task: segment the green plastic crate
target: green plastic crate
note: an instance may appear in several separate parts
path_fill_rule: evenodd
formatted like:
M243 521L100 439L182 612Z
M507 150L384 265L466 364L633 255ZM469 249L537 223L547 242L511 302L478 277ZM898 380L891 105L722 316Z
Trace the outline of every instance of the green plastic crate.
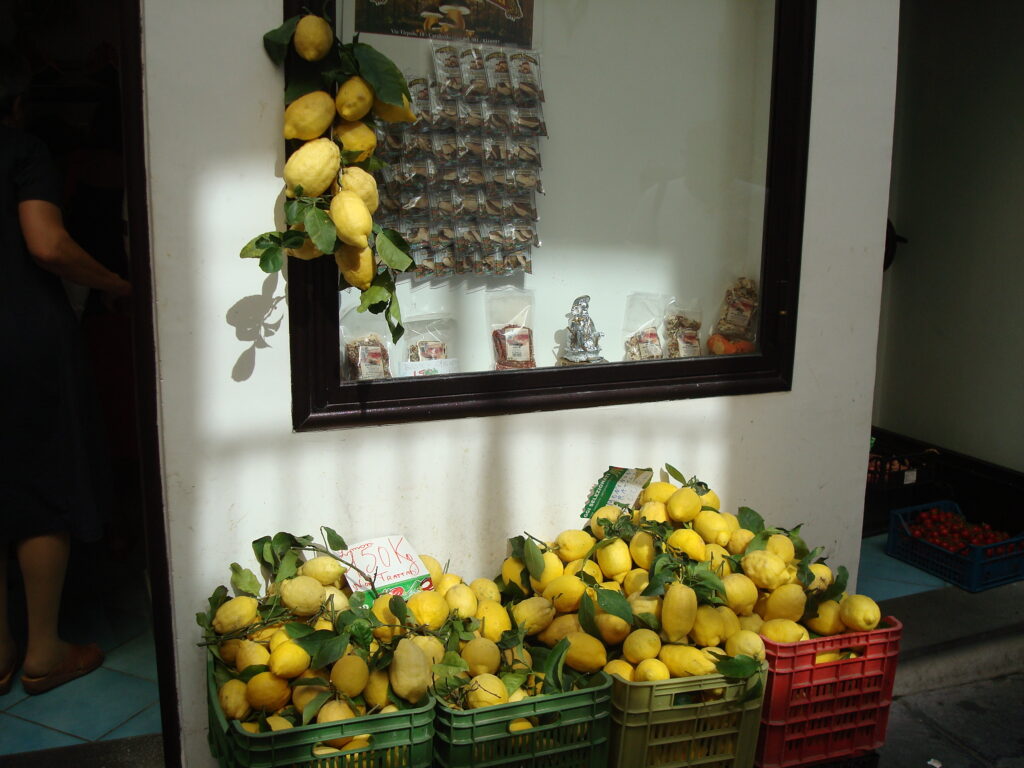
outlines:
M719 674L644 683L630 683L618 676L613 676L612 695L611 765L621 768L675 768L683 766L700 766L704 768L750 768L753 764L757 744L767 665L763 663L760 675L744 681L731 681Z
M438 700L435 712L435 765L444 768L494 768L508 766L519 768L607 768L611 678L602 671L591 678L587 687L567 693L531 697L520 702L469 710L454 710ZM509 733L508 726L516 718L537 718L537 724L530 729Z
M211 655L207 664L209 727L208 741L212 753L222 768L381 768L428 768L432 765L434 701L429 699L422 707L386 714L373 715L341 722L309 725L273 732L253 734L242 729L237 721L228 721L219 705L214 674L214 662ZM362 749L322 756L313 755L313 746L324 741L358 734L372 734L371 746Z

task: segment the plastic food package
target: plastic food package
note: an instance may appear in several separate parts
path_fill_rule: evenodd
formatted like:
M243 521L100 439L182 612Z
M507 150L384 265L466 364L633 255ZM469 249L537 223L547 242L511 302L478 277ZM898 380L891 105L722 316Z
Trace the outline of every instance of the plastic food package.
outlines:
M666 346L666 358L697 357L701 355L700 331L702 326L702 316L699 303L695 301L683 303L672 300L666 310L664 321L664 331Z
M456 321L450 314L438 313L408 318L405 323L405 333L403 337L404 353L398 369L402 376L424 376L454 373L458 371L457 360L454 354L454 341L456 334Z
M367 380L391 378L388 344L385 340L388 335L387 326L383 316L367 312L359 313L356 308L351 308L341 318L341 341L343 353L342 368L342 378L348 380Z
M732 354L754 352L754 342L756 338L759 295L756 281L745 277L739 277L727 288L717 320L707 341L708 351L713 354Z
M536 367L532 326L534 305L533 291L511 288L507 288L489 292L486 297L488 322L491 329L495 360L495 370L523 369Z
M623 333L625 352L625 360L630 361L660 359L665 356L660 330L667 307L672 297L649 293L632 293L627 296L624 314Z

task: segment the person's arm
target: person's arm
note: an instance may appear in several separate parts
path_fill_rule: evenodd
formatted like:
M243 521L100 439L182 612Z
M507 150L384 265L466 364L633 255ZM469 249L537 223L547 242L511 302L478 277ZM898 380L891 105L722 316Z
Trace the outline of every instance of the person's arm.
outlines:
M52 203L41 200L24 200L18 204L18 213L21 230L30 254L39 266L63 278L84 286L107 292L115 296L127 296L131 294L131 285L117 274L109 270L87 253L70 235L64 227L60 208Z

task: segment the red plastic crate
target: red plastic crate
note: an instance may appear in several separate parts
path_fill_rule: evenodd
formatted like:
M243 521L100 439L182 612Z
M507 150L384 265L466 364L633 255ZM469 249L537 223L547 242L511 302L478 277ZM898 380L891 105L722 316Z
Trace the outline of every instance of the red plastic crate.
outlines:
M877 629L867 632L853 632L796 643L776 643L765 639L766 654L769 667L756 764L762 768L784 768L863 754L883 746L891 702L902 624L893 617L885 617ZM857 649L858 657L815 665L817 653Z

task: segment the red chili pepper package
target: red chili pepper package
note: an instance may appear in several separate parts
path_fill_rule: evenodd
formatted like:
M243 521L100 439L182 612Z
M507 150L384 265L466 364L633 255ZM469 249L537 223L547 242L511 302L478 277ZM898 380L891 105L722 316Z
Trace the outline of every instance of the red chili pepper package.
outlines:
M514 288L503 288L493 291L489 291L486 296L487 319L490 325L496 370L536 368L534 339L532 327L534 308L533 291Z
M356 306L341 315L340 324L342 351L342 375L345 380L356 381L391 378L389 348L385 339L389 338L388 330L383 316L364 312L360 313Z

